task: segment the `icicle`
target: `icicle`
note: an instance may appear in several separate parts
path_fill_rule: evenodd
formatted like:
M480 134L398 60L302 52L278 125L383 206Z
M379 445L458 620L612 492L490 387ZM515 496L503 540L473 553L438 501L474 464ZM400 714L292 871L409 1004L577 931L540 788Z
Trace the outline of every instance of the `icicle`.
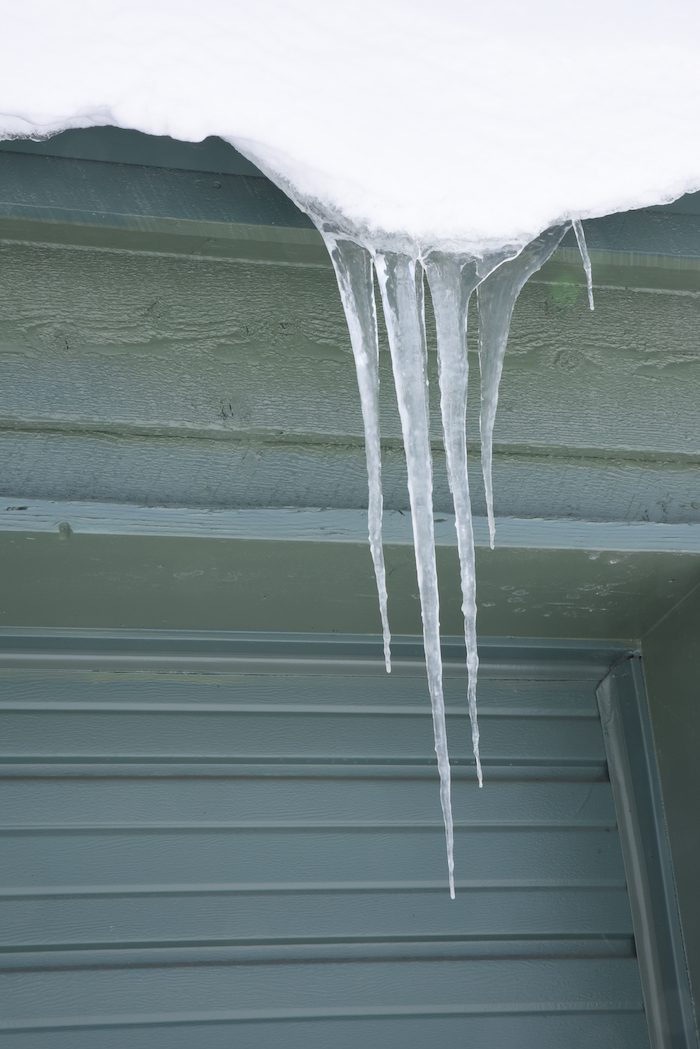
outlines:
M473 747L479 786L484 786L480 756L476 693L478 669L476 587L474 541L467 463L466 420L468 386L467 323L468 306L471 295L484 275L502 260L503 254L481 264L476 260L440 252L431 252L424 260L436 324L441 413L449 485L453 498L460 570L468 678L467 694Z
M382 627L385 664L387 672L391 673L390 632L388 619L386 577L382 540L383 499L382 495L379 411L378 337L371 255L366 249L351 241L337 239L324 231L323 235L334 267L349 330L355 363L365 435L365 451L368 480L368 526L370 547L378 593Z
M481 378L481 399L480 422L482 470L484 482L491 549L495 541L495 524L493 506L492 463L493 434L503 363L514 305L525 283L551 256L563 237L567 227L553 227L541 234L518 255L502 264L480 284L477 291L479 315L479 354Z
M439 615L439 603L433 520L432 475L427 388L427 361L423 307L422 272L413 258L395 253L378 253L374 259L382 296L406 457L416 566L421 607L427 676L432 709L435 745L440 782L440 792L446 839L450 896L454 898L454 854L450 775L443 694Z
M563 237L564 228L548 229L513 259L508 248L483 259L430 251L422 262L429 280L437 331L441 414L449 483L454 501L467 655L469 710L478 780L482 784L476 700L478 666L474 543L467 464L466 421L468 366L466 335L468 303L473 290L478 288L482 459L491 544L494 540L492 472L492 440L500 379L513 306L525 282L549 258ZM413 255L378 251L373 254L387 328L406 458L415 555L423 625L423 635L446 839L450 896L454 898L454 839L440 643L439 608L432 498L432 480L423 286L423 270ZM382 544L382 509L377 321L370 250L319 223L335 269L348 324L355 361L365 431L369 497L368 527L382 622L386 667L390 671L390 638L387 615L387 590Z
M587 282L588 301L591 312L595 309L594 303L592 277L592 268L582 224L580 220L572 220L572 226L575 234L585 273Z

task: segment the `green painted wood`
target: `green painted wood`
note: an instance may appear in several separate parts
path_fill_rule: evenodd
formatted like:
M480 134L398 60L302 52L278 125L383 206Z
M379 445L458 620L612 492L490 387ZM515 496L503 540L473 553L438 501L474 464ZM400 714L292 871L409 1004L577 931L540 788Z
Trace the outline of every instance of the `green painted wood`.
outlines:
M396 1047L475 1037L493 1049L535 1040L545 1049L565 1044L639 1048L647 1041L620 846L593 690L615 647L485 643L482 652L482 735L487 785L479 791L469 755L460 642L445 643L449 728L456 765L454 800L459 893L453 903L445 889L443 837L435 776L430 713L417 639L398 640L394 674L384 675L376 640L229 635L29 633L14 629L0 635L0 867L0 986L3 1039L11 1046L152 1045L219 1044L312 1046L356 1044L356 1038Z
M374 633L379 629L376 590L366 543L319 543L315 541L228 540L221 538L74 534L68 529L49 535L21 531L20 521L15 532L0 532L0 554L4 576L0 624L24 626L178 629L221 629ZM479 633L489 635L600 638L637 639L700 578L697 555L677 553L633 553L578 550L478 549ZM391 622L395 634L417 634L421 629L412 549L406 545L387 548ZM444 634L459 636L462 630L456 551L440 546L437 559L441 582L441 621Z
M16 431L0 432L0 489L9 505L28 499L113 502L160 506L289 508L325 507L358 510L367 506L367 482L364 449L358 441L349 447L281 440L270 442L248 439L238 442L149 437L123 439L111 435ZM614 521L676 523L700 523L700 504L692 483L700 474L695 464L555 458L545 453L499 455L493 466L497 516ZM387 510L409 512L404 453L392 448L383 456L383 485ZM442 451L435 451L434 509L437 514L449 514L453 508ZM473 511L480 516L486 516L477 456L472 456Z
M283 541L310 541L324 543L365 543L368 519L365 510L297 508L224 510L183 507L144 506L113 503L34 500L9 495L0 501L0 531L59 535L65 538L77 534L132 536L156 536ZM579 521L575 519L500 518L498 522L498 545L500 549L585 550L592 554L652 552L700 553L700 525ZM388 510L383 514L383 534L386 545L413 545L411 521L405 513ZM456 546L454 515L444 514L434 520L436 546ZM488 523L482 516L472 518L476 546L488 546Z
M360 413L347 335L332 274L324 269L260 266L4 245L4 283L0 295L0 351L5 379L0 393L1 491L14 496L201 506L321 506L354 509L366 504L366 482ZM517 310L502 388L495 461L496 503L500 515L618 520L697 521L700 514L697 440L698 298L611 290L600 292L595 315L585 310L583 298L561 296L561 287L542 284L527 290ZM387 355L381 354L386 507L406 510L407 500L403 456ZM452 505L440 453L436 453L436 507L442 514ZM483 512L475 429L472 425L473 492L477 512ZM475 383L470 418L476 422Z
M5 426L85 432L235 440L245 436L339 443L360 442L362 429L349 337L331 269L254 265L5 244L0 249L4 277L0 291L0 348L3 370L0 415ZM698 456L696 388L700 381L700 358L696 335L700 319L700 281L697 296L599 288L594 313L589 312L581 289L540 284L528 285L516 307L503 379L496 433L496 452L523 449L559 456L576 455L628 458ZM380 352L382 433L391 448L401 436L387 352ZM438 409L433 327L429 331L433 409ZM470 438L478 442L476 381L472 388ZM433 439L439 439L439 417L433 419Z

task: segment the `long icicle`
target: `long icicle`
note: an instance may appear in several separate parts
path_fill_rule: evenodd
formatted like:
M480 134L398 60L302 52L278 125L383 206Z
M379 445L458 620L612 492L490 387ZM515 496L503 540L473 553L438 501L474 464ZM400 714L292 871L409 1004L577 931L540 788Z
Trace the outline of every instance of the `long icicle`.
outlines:
M388 617L388 602L382 536L383 498L382 494L379 404L378 336L371 255L365 248L347 239L337 239L324 231L323 236L333 264L348 326L355 363L365 435L365 452L368 481L368 527L370 547L377 587L382 627L385 665L387 672L391 673L390 632Z
M475 263L451 254L432 252L424 261L436 324L439 385L443 434L449 486L453 499L459 558L468 678L467 694L473 749L479 786L483 786L476 698L476 688L479 663L476 628L476 585L474 540L467 464L466 421L468 382L468 362L466 338L468 304L471 295L479 281Z
M591 311L595 309L593 292L592 271L591 262L587 246L584 229L580 220L572 220L572 225L576 238L583 265L587 283L588 304Z
M495 523L493 505L492 463L493 455L493 436L499 389L511 320L516 300L526 282L551 256L563 237L567 226L549 228L522 250L520 254L502 264L479 285L477 292L479 316L479 355L481 379L481 397L480 420L482 470L484 482L491 549L495 542Z
M469 371L467 345L467 323L469 302L475 287L507 257L505 251L477 259L441 252L429 252L423 263L428 279L436 325L441 412L448 481L454 504L460 570L468 681L467 695L473 747L479 786L484 786L480 755L476 692L478 671L476 581L474 538L468 470L467 435L466 419Z
M450 895L454 899L454 837L451 804L451 787L442 678L442 662L440 644L439 601L434 532L432 490L432 470L427 389L427 361L423 305L422 272L415 259L401 254L386 252L375 255L375 266L382 295L405 451L417 575L420 598L427 674L432 711L435 746L440 782L440 793L446 839Z

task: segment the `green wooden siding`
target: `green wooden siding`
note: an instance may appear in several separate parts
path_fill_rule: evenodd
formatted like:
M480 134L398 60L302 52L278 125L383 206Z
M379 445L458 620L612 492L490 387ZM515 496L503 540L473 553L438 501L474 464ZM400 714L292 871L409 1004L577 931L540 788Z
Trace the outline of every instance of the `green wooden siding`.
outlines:
M0 247L0 358L4 380L0 387L0 492L24 497L213 507L284 506L360 508L366 505L366 476L360 407L346 327L331 267L296 267L4 243ZM539 283L526 288L517 306L503 379L493 468L498 515L618 521L699 522L697 406L700 297L616 288L598 288L596 313L587 311L583 287ZM385 502L388 509L407 509L405 466L388 353L380 353ZM478 381L471 389L470 431L474 512L484 513L478 454ZM435 507L441 513L452 510L439 432L439 414L434 411ZM431 397L437 397L436 358L430 350Z
M417 644L399 644L393 676L385 676L371 643L300 641L288 643L170 635L168 640L23 635L7 633L0 662L2 845L0 990L7 1047L168 1046L382 1046L421 1049L438 1039L496 1049L522 1045L641 1049L647 1039L623 864L594 689L611 654L566 649L485 647L480 690L485 789L476 788L464 705L464 671L457 650L447 650L446 689L454 778L458 899L449 901L428 699Z

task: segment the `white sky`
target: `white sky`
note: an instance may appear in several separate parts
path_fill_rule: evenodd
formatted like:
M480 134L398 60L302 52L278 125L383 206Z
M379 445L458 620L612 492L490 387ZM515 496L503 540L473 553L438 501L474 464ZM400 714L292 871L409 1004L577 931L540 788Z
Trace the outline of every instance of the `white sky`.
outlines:
M555 0L299 0L60 0L0 0L4 47L0 73L0 136L45 134L69 127L109 124L192 140L218 133L255 158L300 198L318 197L359 227L390 234L404 233L424 243L471 247L529 239L559 218L597 215L668 200L700 186L700 0L589 0L584 4Z

